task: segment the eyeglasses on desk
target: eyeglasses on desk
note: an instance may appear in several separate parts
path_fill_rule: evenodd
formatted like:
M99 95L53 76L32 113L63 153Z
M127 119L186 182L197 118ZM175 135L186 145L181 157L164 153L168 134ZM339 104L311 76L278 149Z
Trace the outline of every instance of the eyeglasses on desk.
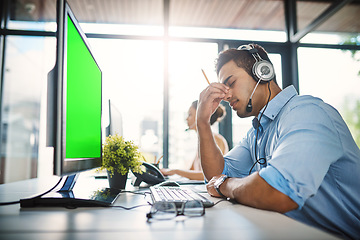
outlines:
M185 216L194 217L202 216L206 213L205 212L204 206L202 202L197 200L191 200L185 202L181 204L181 206L177 208L174 202L155 202L152 206L149 213L146 215L148 219L165 220L173 219L177 216L181 215Z

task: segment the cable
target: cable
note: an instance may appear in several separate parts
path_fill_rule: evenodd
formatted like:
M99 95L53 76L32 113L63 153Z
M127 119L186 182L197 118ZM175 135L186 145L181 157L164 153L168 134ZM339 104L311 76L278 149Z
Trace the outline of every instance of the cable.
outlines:
M21 202L19 201L15 201L11 202L4 202L0 203L0 206L7 205L17 204Z
M214 206L221 202L228 201L230 200L227 199L222 199L220 200L216 202L215 202L213 206Z
M266 158L263 157L263 158L258 159L257 156L257 140L259 131L260 123L262 117L267 107L270 100L271 95L270 82L268 82L268 84L269 96L263 112L261 114L259 118L256 134L255 139L255 148L254 146L255 154L255 158L256 160L252 166L249 171L249 176L251 173L251 172L257 163L259 163L261 165L265 165L266 163Z
M126 210L131 210L136 208L145 206L149 206L150 204L148 201L147 204L138 205L130 207L118 206L108 206L111 208L120 208Z
M137 205L132 207L116 206L108 206L111 208L120 208L126 210L131 210L139 207L148 206L152 206L153 204L148 201L147 202L146 200L147 204ZM145 195L150 194L150 192L146 192L142 193L130 191L122 191L122 193L126 193L139 194L144 196L145 199L146 197L147 196Z
M34 197L31 199L39 198L45 195L53 190L59 185L63 178L62 176L57 183L56 183L54 187L53 187L49 190L45 192L44 193Z
M63 177L61 177L54 187L53 187L49 190L37 196L30 198L30 199L34 199L39 198L46 194L50 192L58 186L61 181ZM9 205L16 204L20 203L20 199L19 201L5 202L0 202L0 206Z
M143 195L145 196L147 194L151 194L148 192L141 192L127 191L120 191L123 193L130 193L134 194Z

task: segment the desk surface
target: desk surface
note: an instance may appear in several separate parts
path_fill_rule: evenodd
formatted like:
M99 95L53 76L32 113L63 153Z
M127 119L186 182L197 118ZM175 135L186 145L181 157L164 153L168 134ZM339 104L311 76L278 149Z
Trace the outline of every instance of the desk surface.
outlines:
M125 210L118 208L80 208L71 210L62 208L43 208L21 209L19 204L4 206L0 206L0 239L34 239L38 240L61 239L137 239L143 237L147 239L185 239L189 240L210 239L325 239L339 239L329 234L298 222L278 213L260 210L224 201L210 208L206 208L206 214L202 217L188 218L180 216L172 220L147 222L146 215L151 206L138 207L132 210ZM0 202L15 201L32 195L41 193L51 188L58 180L57 176L47 179L34 179L13 183L0 185ZM143 196L130 193L121 193L114 205L129 207L137 205L146 204L147 199ZM82 178L82 181L107 184L107 180L86 176ZM220 200L203 194L215 202ZM127 188L133 191L134 187L127 183Z

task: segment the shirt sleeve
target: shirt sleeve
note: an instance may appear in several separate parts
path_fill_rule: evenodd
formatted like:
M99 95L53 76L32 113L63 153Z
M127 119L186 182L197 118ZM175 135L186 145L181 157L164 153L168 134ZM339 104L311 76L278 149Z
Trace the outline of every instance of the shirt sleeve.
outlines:
M335 127L336 123L328 114L339 114L335 110L327 111L315 104L306 104L292 109L285 115L279 124L277 135L278 139L271 159L268 163L268 166L260 171L260 176L272 186L281 192L287 195L298 204L300 209L307 199L315 194L320 186L331 164L341 157L343 151L338 132Z
M249 170L251 167L253 163L251 159L251 156L248 143L247 138L244 138L240 143L240 144L236 146L224 156L225 166L224 164L224 169L222 174L224 174L230 177L236 177L240 178L248 176Z
M299 210L303 205L304 201L301 197L297 195L297 193L290 188L287 181L277 169L270 165L270 166L267 167L260 170L259 175L270 185L274 188L286 195L290 197L293 201L297 203L299 207L298 206Z

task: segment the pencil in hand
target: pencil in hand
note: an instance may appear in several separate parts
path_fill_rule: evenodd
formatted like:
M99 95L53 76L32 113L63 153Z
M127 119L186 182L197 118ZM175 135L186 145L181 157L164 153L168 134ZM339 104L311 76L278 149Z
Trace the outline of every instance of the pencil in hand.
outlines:
M161 159L163 158L163 155L160 157L159 158L156 162L155 164L159 164Z
M202 72L208 84L210 85L210 82L207 77L203 69L201 69Z

